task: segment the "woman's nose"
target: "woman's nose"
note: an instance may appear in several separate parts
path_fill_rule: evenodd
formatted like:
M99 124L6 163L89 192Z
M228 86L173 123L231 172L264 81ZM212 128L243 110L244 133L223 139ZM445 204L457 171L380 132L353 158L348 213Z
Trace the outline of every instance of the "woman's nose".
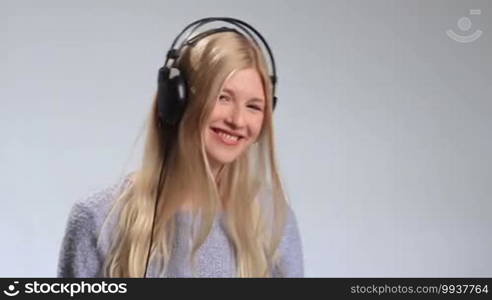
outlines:
M232 125L235 127L239 127L240 128L244 126L245 125L245 121L243 109L241 107L237 106L236 106L230 110L227 120Z

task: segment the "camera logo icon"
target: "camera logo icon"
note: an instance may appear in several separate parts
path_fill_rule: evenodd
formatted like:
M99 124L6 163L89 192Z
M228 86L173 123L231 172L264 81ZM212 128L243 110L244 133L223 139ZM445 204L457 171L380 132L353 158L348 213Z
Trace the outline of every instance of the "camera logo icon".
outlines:
M481 36L483 32L481 30L477 30L469 35L464 35L456 33L451 29L447 29L446 33L450 38L458 42L463 43L470 43L476 40ZM470 18L466 17L461 17L457 22L458 28L464 33L468 32L471 29L472 25ZM481 15L481 9L470 9L470 15Z
M8 296L15 296L19 294L19 290L15 290L15 284L17 284L20 282L18 281L14 281L14 284L9 285L7 290L4 290L3 293Z

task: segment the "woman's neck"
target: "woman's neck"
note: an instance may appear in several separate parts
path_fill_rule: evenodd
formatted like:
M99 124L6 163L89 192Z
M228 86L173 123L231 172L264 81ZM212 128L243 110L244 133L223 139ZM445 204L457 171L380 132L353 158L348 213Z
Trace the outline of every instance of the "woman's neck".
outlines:
M216 182L218 183L218 180L221 173L225 166L225 164L217 163L218 162L208 161L211 163L209 164L213 175Z
M181 207L180 207L179 211L183 211L187 212L192 211L193 207L193 203L192 198L194 194L193 192L188 192L187 194L183 196L185 200ZM223 163L222 165L216 166L212 170L214 177L214 179L217 185L217 188L219 188L221 176L225 166ZM225 203L222 202L224 201L220 201L218 209L218 212L224 212L226 208L225 207Z

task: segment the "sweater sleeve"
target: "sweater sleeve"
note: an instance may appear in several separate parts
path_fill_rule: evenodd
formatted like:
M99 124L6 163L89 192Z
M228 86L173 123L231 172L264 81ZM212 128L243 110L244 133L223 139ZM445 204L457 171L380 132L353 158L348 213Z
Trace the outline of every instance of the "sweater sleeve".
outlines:
M302 242L298 226L297 219L294 212L289 205L288 211L287 220L283 236L279 246L280 258L278 262L274 267L272 277L304 277L304 259L303 255Z
M97 277L102 265L102 260L97 249L97 228L95 220L95 214L88 200L90 198L75 202L70 212L59 255L57 277Z

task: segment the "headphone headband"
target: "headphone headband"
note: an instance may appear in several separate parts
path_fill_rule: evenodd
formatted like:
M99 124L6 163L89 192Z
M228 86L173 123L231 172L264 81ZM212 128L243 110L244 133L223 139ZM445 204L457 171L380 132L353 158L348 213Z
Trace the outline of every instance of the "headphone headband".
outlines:
M187 25L175 38L167 54L165 64L166 67L170 59L176 59L179 57L182 47L186 45L191 35L203 26L213 22L225 22L236 26L246 33L255 44L258 45L257 39L255 37L259 38L267 52L269 57L272 75L270 76L273 84L273 88L275 89L275 85L278 80L276 72L276 66L274 57L270 47L265 39L254 27L243 21L238 19L226 17L211 17L207 18L203 18L195 21ZM177 48L176 45L179 40L191 27L194 27L181 44ZM234 29L223 27L225 31L235 31ZM210 30L211 31L215 31L215 29ZM202 33L208 32L206 31Z

